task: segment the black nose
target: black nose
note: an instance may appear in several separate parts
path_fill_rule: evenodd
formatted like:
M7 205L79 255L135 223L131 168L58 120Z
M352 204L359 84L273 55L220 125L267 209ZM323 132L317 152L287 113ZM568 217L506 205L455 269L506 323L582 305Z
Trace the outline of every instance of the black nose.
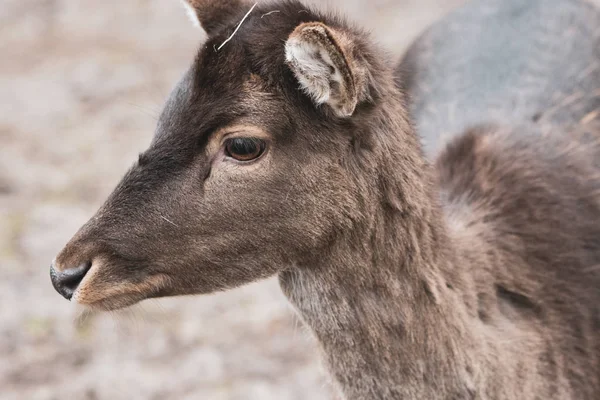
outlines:
M67 269L63 271L57 271L54 266L54 264L51 265L50 270L50 275L53 286L60 294L68 300L70 300L78 286L91 267L92 263L90 262L85 262L74 268Z

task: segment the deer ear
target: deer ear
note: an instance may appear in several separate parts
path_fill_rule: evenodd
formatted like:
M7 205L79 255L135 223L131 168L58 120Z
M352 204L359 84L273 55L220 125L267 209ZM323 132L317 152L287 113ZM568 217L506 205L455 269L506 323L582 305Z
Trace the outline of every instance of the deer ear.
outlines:
M194 24L203 28L209 36L213 35L226 26L243 10L247 3L243 0L181 0Z
M351 38L345 33L335 30L320 22L301 23L289 37L285 45L285 51L286 61L299 82L301 87L312 99L317 105L326 104L330 106L338 117L351 117L359 101L366 97L366 73L360 62L354 55L354 44Z

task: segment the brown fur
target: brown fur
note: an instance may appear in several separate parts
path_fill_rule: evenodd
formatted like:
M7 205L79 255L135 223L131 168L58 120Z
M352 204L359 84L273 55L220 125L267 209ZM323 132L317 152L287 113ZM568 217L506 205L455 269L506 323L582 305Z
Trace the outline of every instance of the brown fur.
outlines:
M418 137L410 125L404 99L394 83L393 69L364 34L333 17L310 11L295 1L261 4L220 52L213 49L231 34L237 20L212 35L166 105L153 142L100 209L59 254L53 267L57 275L88 261L92 266L74 294L78 302L100 309L118 309L148 297L210 293L278 274L282 289L321 343L326 363L339 389L348 400L379 399L552 399L593 400L600 391L600 130L596 122L566 127L523 125L473 129L455 139L431 166L424 157ZM364 92L348 115L340 115L334 103L317 104L298 87L302 70L286 62L284 45L300 25L321 23L339 46L326 47L340 69L350 68L345 77ZM222 142L232 135L264 138L270 144L264 156L250 164L237 164L223 155ZM225 15L243 15L247 8L226 11ZM259 16L274 10L280 11L263 19Z

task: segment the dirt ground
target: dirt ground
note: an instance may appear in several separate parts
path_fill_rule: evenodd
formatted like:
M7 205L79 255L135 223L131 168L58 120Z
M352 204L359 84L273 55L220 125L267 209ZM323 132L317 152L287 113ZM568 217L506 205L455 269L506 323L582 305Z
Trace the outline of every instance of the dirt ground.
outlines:
M53 399L279 399L331 399L331 392L319 363L314 341L294 315L273 279L214 296L165 299L147 302L124 312L78 318L80 311L60 297L51 286L48 273L49 262L81 224L92 215L140 151L148 145L163 100L189 64L204 35L192 27L177 0L1 0L0 11L0 399L48 400ZM424 27L463 0L335 0L318 4L324 7L337 7L373 31L375 37L397 56Z

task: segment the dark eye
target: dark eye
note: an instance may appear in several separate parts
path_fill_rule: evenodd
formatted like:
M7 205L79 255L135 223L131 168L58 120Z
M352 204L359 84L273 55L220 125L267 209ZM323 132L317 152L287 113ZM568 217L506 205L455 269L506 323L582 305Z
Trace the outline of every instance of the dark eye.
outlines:
M239 161L251 161L261 156L264 152L267 144L262 140L254 138L232 138L225 141L225 155Z

